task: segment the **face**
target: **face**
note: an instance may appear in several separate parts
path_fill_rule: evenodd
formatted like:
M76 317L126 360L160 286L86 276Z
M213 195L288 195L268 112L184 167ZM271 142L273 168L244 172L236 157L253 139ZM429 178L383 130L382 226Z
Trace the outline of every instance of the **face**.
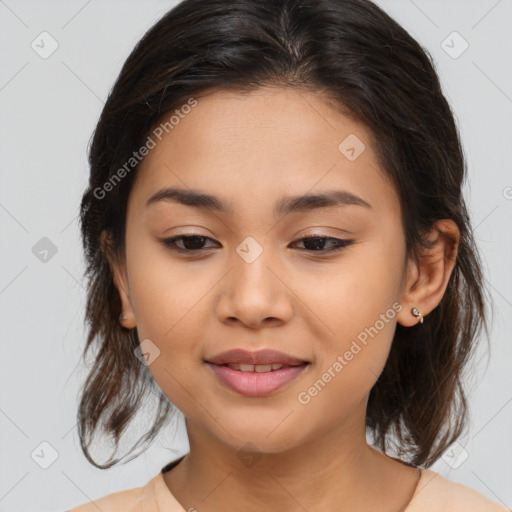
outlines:
M361 436L368 394L386 363L397 321L405 269L405 242L398 195L378 165L368 130L332 109L319 95L290 89L267 88L246 95L220 91L197 99L197 105L167 132L142 162L128 202L125 265L115 277L125 310L134 316L140 339L150 352L149 368L158 385L191 424L225 444L238 448L250 442L262 452L277 452L300 445L336 429L357 424ZM219 353L236 348L252 351L271 348L308 362L282 387L263 396L247 396L226 386L206 362ZM171 198L147 201L166 187L212 195L219 199L197 207ZM325 194L336 191L358 197L352 201L285 201L290 197Z

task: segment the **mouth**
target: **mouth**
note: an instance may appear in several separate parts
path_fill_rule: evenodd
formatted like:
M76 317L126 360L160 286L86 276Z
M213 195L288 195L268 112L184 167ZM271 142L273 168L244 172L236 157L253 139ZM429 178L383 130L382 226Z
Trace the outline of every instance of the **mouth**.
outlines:
M309 363L309 361L278 351L270 349L263 349L256 351L250 351L240 348L236 348L221 353L204 360L208 363L218 365L238 365L240 366L231 368L242 371L250 371L265 372L279 369L277 365L288 366L296 366ZM270 369L266 367L270 365Z
M252 397L262 397L275 393L304 374L310 365L310 362L282 352L271 349L263 349L256 351L250 351L240 348L235 348L213 356L204 361L222 386L241 395Z
M253 365L253 364L232 363L216 364L205 361L219 383L224 387L240 395L251 397L265 397L276 393L284 388L292 382L298 379L308 370L311 363L307 362L291 365L284 365L280 363L262 364Z
M263 373L272 372L279 370L283 368L290 368L299 366L308 365L308 362L303 362L289 365L280 363L260 364L252 364L230 363L224 363L216 366L224 366L232 369L236 371L247 372ZM216 364L208 361L205 362L212 364Z

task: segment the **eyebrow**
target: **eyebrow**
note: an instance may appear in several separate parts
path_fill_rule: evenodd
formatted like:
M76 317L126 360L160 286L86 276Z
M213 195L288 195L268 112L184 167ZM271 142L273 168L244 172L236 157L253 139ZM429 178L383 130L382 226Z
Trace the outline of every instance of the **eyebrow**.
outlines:
M303 212L310 211L321 208L340 206L360 206L372 210L372 206L366 201L360 197L350 192L343 190L330 190L322 193L292 196L285 196L277 201L274 208L274 216L282 216L294 212ZM146 202L146 207L162 202L172 202L201 209L208 211L232 215L233 211L232 206L216 196L197 190L168 187L160 190L151 196Z

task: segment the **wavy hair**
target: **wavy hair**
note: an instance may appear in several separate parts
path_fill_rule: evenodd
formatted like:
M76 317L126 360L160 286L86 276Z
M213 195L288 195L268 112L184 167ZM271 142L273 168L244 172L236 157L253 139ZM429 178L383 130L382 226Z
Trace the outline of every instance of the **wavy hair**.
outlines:
M405 328L398 323L386 366L370 392L367 408L367 430L382 450L394 449L412 464L428 467L461 435L467 425L468 408L462 373L475 348L483 325L488 336L482 267L461 189L466 177L466 164L453 113L442 91L432 57L403 27L370 0L185 0L173 7L144 34L125 62L103 108L88 149L90 177L80 205L81 236L85 253L88 284L85 321L89 332L82 357L94 346L94 362L79 394L78 429L82 451L92 464L105 470L123 459L110 459L104 464L96 463L89 451L95 432L103 433L114 440L115 448L150 391L160 394L155 422L134 447L150 442L176 409L156 385L148 369L133 353L139 344L136 328L130 332L120 325L121 302L101 238L102 231L109 234L108 250L121 262L124 257L127 200L137 174L137 165L107 193L101 192L164 117L191 99L219 90L249 92L264 86L292 87L321 94L337 109L368 128L382 169L392 181L400 197L408 257L417 258L428 244L423 235L439 219L452 219L461 231L456 262L442 300L422 325Z

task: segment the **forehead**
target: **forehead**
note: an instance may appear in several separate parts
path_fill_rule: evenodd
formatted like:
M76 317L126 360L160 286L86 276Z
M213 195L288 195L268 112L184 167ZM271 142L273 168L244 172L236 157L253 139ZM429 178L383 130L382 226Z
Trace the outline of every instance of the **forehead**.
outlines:
M139 166L137 179L130 199L142 209L150 197L166 187L200 190L224 199L232 214L241 205L250 205L260 213L262 208L269 207L269 213L276 213L276 199L289 195L297 196L324 190L342 189L359 197L378 208L396 208L397 198L391 185L379 166L369 132L363 125L340 113L317 94L288 88L265 88L246 94L229 91L218 91L196 99L197 105L174 117L174 124L163 131L160 141L153 136L156 144Z

